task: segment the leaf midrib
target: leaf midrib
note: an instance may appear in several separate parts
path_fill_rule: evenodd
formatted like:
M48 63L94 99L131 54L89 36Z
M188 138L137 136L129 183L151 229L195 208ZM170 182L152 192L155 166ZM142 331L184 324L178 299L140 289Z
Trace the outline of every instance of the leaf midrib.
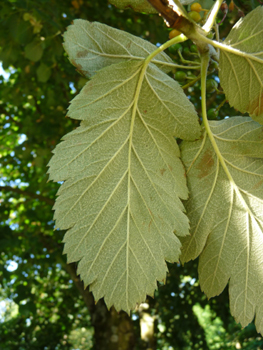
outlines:
M130 131L129 135L128 158L128 180L127 203L128 206L127 211L127 230L126 253L126 268L127 272L126 277L126 293L125 291L126 298L127 310L129 310L128 299L129 287L128 289L129 281L129 253L130 245L129 247L130 231L130 224L131 210L130 206L131 198L131 178L132 176L131 171L132 157L133 141L132 143L134 127L140 93L144 77L148 64L144 64L140 68L141 70L135 91L133 103L133 107L131 119Z
M131 80L138 75L138 73L141 69L141 65L133 74L126 79L121 81L122 82L116 85L116 86L105 93L99 96L97 99L93 100L86 104L79 107L75 107L75 111L76 110L82 109L91 105L97 102L111 94L116 90L117 90L121 87L126 84ZM102 80L101 85L104 85L104 83ZM134 102L134 100L132 104L131 102L131 106ZM99 85L98 83L97 86Z
M243 205L245 210L249 213L250 217L254 219L255 221L255 218L253 214L246 203L241 193L240 192L239 188L235 182L227 166L224 158L219 148L215 139L216 138L213 133L210 127L209 123L207 123L207 127L206 130L207 132L212 145L221 165L225 173L228 178L231 185L233 186L236 193L238 197Z

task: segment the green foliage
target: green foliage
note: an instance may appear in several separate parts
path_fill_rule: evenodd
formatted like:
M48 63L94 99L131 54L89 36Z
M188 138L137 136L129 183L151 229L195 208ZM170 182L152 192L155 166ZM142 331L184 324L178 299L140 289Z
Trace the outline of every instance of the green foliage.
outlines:
M36 62L40 60L43 54L43 49L40 40L35 40L25 46L25 57L32 61Z
M83 75L92 78L72 102L68 114L70 118L82 120L80 127L64 137L62 143L57 146L49 166L50 179L64 182L59 191L55 206L56 227L69 230L64 237L65 247L69 262L80 261L78 269L85 286L89 285L97 300L104 297L106 304L127 311L143 301L146 294L153 295L157 281L164 281L166 270L164 261L177 262L180 254L179 236L182 243L182 253L180 258L183 263L200 256L199 268L200 284L208 297L220 294L230 280L230 309L236 320L244 327L256 317L256 325L259 332L263 332L262 290L263 286L261 249L263 242L262 193L263 189L262 170L262 127L257 121L261 122L261 74L263 63L260 52L262 19L262 8L257 8L233 28L224 44L207 39L196 24L191 21L193 12L188 15L177 1L178 7L174 7L175 16L184 16L188 26L183 23L179 28L186 36L178 36L157 49L140 39L101 24L78 20L66 31L64 45L71 61ZM193 107L181 90L166 73L172 69L173 62L164 56L162 51L172 45L185 41L187 37L194 40L198 48L191 45L189 55L201 54L201 86L203 133L199 137L199 128ZM242 112L250 112L255 121L249 117L238 117L208 123L206 112L206 93L214 93L219 88L216 79L206 79L210 58L217 59L211 45L220 49L220 76L227 100ZM180 153L172 136L186 140L181 143L182 159L185 166L189 193L186 210L191 225L188 237L188 222L179 198L187 200L187 192L184 171L178 158ZM195 81L195 76L178 70L175 74L175 80L182 81L189 77ZM206 31L210 31L214 21L208 19ZM217 10L212 10L212 18L216 20ZM237 73L241 66L244 71L242 77ZM166 16L161 3L158 8ZM181 57L183 63L192 64ZM249 89L248 99L246 89L247 85Z
M131 8L135 11L141 12L152 13L157 13L157 11L146 1L148 0L110 0L110 3L121 9Z

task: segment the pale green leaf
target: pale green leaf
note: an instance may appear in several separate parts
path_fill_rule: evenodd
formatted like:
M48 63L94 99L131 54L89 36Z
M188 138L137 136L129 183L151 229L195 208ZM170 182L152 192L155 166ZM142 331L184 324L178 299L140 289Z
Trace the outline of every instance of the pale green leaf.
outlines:
M230 105L244 113L247 112L255 120L263 125L263 7L259 6L245 17L239 20L232 29L224 42L231 47L240 51L240 55L229 52L226 50L221 50L220 57L220 68L219 73L220 81Z
M71 62L84 76L89 77L93 76L101 68L128 60L137 60L141 61L158 48L149 42L126 32L97 22L89 22L78 18L68 29L64 35L64 47L68 55ZM156 58L151 61L159 66L158 67L168 73L173 66L173 61L163 52L154 57Z
M190 236L180 239L183 245L181 259L184 262L194 259L200 254L199 271L200 285L209 298L221 293L229 280L230 308L233 315L244 327L251 322L256 314L256 325L259 332L263 332L263 188L263 126L248 117L235 117L218 122L214 121L209 123L211 128L214 147L205 131L202 139L195 142L183 142L181 150L183 162L187 170L187 178L190 195L189 199L186 203L186 208L190 223ZM215 152L216 146L219 150Z
M146 294L153 295L157 280L165 281L167 268L164 260L171 262L178 261L180 253L180 242L176 235L188 235L188 222L180 198L186 199L188 195L184 169L179 157L179 149L173 135L194 139L199 136L200 128L195 110L177 83L153 65L144 72L142 62L126 62L101 69L73 100L69 109L69 117L76 119L82 119L81 126L64 137L64 141L55 148L54 155L49 164L50 178L56 181L65 181L59 190L55 208L56 228L68 230L64 239L68 262L79 261L78 269L85 286L89 285L97 300L104 297L109 308L113 303L117 310L122 309L128 311L144 300Z

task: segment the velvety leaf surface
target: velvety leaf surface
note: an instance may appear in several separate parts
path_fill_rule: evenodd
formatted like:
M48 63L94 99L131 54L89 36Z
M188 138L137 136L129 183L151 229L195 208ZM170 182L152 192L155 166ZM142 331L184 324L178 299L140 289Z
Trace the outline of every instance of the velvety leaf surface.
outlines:
M245 17L239 20L229 33L224 43L243 52L243 57L221 49L220 58L220 68L219 73L220 81L230 105L244 113L247 112L256 121L263 124L263 36L263 8L259 6Z
M78 269L85 286L89 285L97 300L104 297L109 308L113 303L117 310L123 309L127 312L145 299L146 294L153 295L157 280L165 281L167 268L164 260L171 262L178 261L180 253L180 242L176 235L188 235L188 222L180 198L187 199L188 194L184 169L179 157L179 149L173 135L188 139L194 139L199 136L200 128L195 110L177 83L152 64L145 73L140 62L124 62L104 69L97 73L72 102L69 111L69 117L82 120L81 126L64 137L64 141L55 148L54 155L50 162L50 178L56 181L65 181L59 190L55 208L56 228L69 229L65 236L65 251L68 255L68 262L79 261Z
M262 208L263 202L263 127L248 117L235 117L217 122L210 122L214 147L205 131L202 139L195 142L183 142L181 150L183 162L187 170L187 176L190 196L186 204L187 213L191 224L190 236L181 239L183 245L181 259L184 262L194 259L200 254L199 269L200 285L209 298L221 293L229 281L230 307L233 317L244 326L251 322L256 314L256 325L259 332L263 332L263 212Z
M74 20L74 24L69 26L64 36L64 47L72 64L77 67L78 71L87 77L91 77L99 70L104 67L114 64L122 62L125 60L143 60L151 53L157 49L157 47L149 42L126 32L111 27L97 22L90 22L80 19ZM157 64L161 69L167 72L171 70L173 63L169 56L164 53L159 53L152 62Z

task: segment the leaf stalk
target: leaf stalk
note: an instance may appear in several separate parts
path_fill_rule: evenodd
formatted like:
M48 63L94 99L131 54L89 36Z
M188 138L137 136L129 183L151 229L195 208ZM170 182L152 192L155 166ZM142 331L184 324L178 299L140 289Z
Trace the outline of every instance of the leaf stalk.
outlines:
M224 44L217 41L211 40L201 34L197 34L199 35L199 40L221 50L225 51L244 58L250 59L252 60L260 63L263 64L263 59L260 58L255 56L252 54L238 50L229 45Z

